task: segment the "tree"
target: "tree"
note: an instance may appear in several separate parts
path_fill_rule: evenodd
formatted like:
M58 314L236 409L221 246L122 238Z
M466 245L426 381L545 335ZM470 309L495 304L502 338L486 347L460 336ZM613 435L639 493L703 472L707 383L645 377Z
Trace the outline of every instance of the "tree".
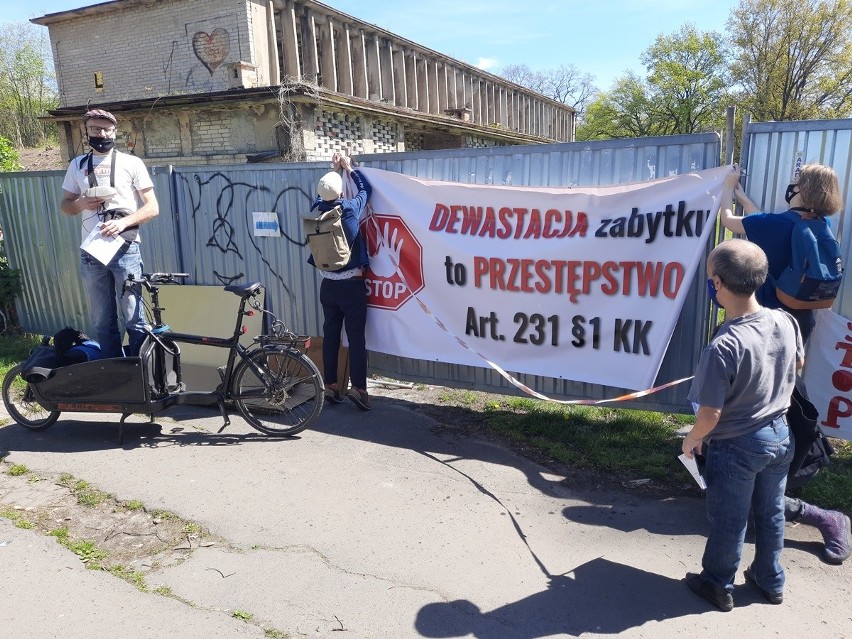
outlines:
M852 113L852 3L848 0L742 0L732 12L728 22L734 54L732 69L734 79L744 90L743 105L757 121L847 117Z
M45 143L51 132L52 127L37 119L58 104L55 88L49 45L46 31L28 23L5 23L0 28L0 135L10 139L15 146L37 146Z
M576 132L576 140L588 140L641 137L661 134L655 117L650 88L644 80L634 73L629 72L616 80L611 90L597 95L587 108L584 121L578 125Z
M573 108L582 116L590 100L597 92L592 75L582 73L573 65L562 65L558 67L541 71L533 71L525 64L505 66L498 74L510 81L530 89Z
M631 72L616 80L611 90L600 94L589 104L584 122L578 126L576 136L578 140L641 137L653 135L686 134L720 129L724 121L724 105L726 98L725 52L722 36L714 32L699 33L692 25L686 25L671 36L660 35L641 57L648 73L645 79Z
M0 137L0 172L17 171L20 167L18 154L9 140L3 137Z
M643 54L641 59L649 73L648 82L651 88L655 114L661 128L668 129L669 133L686 134L721 129L724 119L724 104L726 99L727 73L725 65L725 49L722 36L715 32L698 32L694 26L686 24L673 36L659 35L655 41Z

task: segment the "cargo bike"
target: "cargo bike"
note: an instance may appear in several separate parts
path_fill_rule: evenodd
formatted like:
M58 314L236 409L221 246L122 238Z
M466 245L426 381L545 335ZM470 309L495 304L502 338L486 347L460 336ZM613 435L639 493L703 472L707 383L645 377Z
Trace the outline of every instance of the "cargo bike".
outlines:
M159 296L159 286L177 284L189 275L181 273L152 273L125 282L125 290L141 284L149 293L151 301L146 305L153 320L138 356L100 359L56 367L15 365L5 376L2 389L3 401L11 417L20 425L37 432L55 424L62 412L119 413L119 441L123 436L124 421L132 414L155 415L177 405L217 405L224 422L222 429L231 424L227 408L233 405L251 426L262 433L273 436L292 436L309 427L319 416L323 407L323 382L319 370L306 354L311 338L291 333L275 315L262 307L258 298L263 290L262 284L230 285L223 288L240 298L233 335L226 338L174 332L163 322ZM224 349L228 358L218 370L220 382L213 391L187 391L182 381L180 343ZM242 318L256 314L263 314L267 328L265 333L257 336L248 348L239 343L240 338L246 331ZM52 348L45 343L40 348Z

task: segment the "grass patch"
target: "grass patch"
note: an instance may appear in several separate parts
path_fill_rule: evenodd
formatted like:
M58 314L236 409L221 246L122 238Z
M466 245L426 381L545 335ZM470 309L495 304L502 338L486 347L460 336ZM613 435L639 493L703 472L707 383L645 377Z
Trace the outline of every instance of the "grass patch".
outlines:
M255 617L252 613L240 610L236 610L230 615L234 618L247 622L251 621Z
M27 474L29 471L25 465L21 464L17 464L11 466L7 471L9 475L14 476L21 476Z
M94 507L112 498L109 494L99 490L84 480L77 480L71 474L63 473L60 477L59 484L68 488L71 492L76 497L78 504L89 507Z
M535 451L551 460L582 469L588 469L607 474L620 482L638 479L650 479L664 488L678 489L693 489L692 482L677 459L681 444L679 431L694 424L694 416L596 406L563 405L527 397L505 396L449 388L439 390L438 403L463 408L486 430L510 440L528 451ZM830 464L795 495L820 507L852 513L852 442L832 440L835 451Z
M797 495L806 501L826 508L840 510L848 514L852 514L852 442L837 440L831 440L835 451L831 463L820 471L813 480L797 492Z
M30 529L34 527L34 524L24 517L23 512L17 509L7 506L0 507L0 518L11 520L16 527L26 529Z
M41 335L20 334L18 335L0 335L0 379L5 376L9 369L25 360L29 355L31 350L41 343Z
M62 527L57 529L52 530L48 534L57 538L58 543L64 546L76 554L87 567L94 570L102 568L101 560L107 557L108 553L98 548L94 542L90 540L77 540L72 538L67 527Z
M688 477L678 473L680 464L676 457L680 441L677 431L683 426L682 421L674 416L655 412L579 406L567 406L525 398L510 398L496 407L493 400L485 404L485 425L494 432L537 449L556 461L581 468L595 469L626 479L646 478L662 481L677 477L687 484Z
M120 578L135 586L139 591L147 592L148 590L144 575L140 572L120 564L116 564L109 568L109 572L115 576Z

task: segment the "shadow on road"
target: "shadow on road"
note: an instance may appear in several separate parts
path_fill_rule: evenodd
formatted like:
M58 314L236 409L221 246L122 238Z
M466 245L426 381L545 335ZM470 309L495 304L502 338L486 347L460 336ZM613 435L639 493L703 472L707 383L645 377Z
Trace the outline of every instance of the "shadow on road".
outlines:
M529 639L561 635L579 636L584 633L615 634L650 622L709 612L708 604L690 592L682 580L670 578L603 559L596 559L580 566L568 575L552 577L546 590L490 611L482 611L470 601L464 600L428 604L419 610L415 623L416 630L424 637L459 637L471 635L479 639ZM747 605L758 601L753 593L739 592L743 587L737 589L737 605Z

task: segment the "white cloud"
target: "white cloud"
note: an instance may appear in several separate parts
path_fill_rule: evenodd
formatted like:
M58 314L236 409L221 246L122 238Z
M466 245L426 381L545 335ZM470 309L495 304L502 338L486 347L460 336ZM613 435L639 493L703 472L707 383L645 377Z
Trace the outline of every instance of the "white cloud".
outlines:
M497 67L500 62L495 58L480 57L474 65L476 67L485 71L489 71Z

